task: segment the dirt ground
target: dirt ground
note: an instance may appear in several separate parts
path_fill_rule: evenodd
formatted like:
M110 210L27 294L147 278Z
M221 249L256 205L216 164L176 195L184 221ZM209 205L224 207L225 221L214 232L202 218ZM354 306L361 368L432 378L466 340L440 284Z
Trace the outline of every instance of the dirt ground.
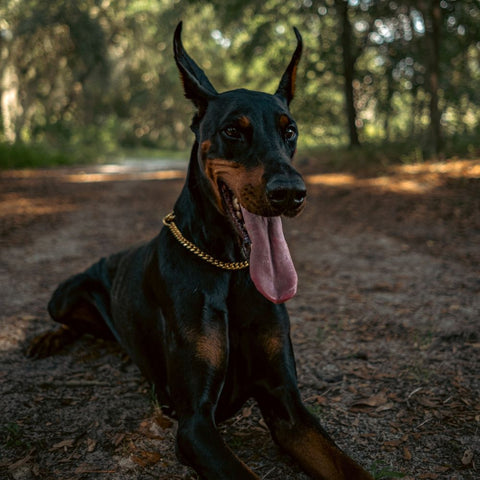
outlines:
M300 159L310 193L307 208L299 218L283 222L299 276L299 292L289 305L302 397L340 445L379 478L472 480L480 476L480 161L455 160L384 168L378 171L337 172L307 159ZM115 344L86 337L56 356L33 362L22 353L29 339L51 327L45 306L57 282L91 264L99 257L153 237L161 227L161 218L171 209L182 184L183 165L158 169L105 166L31 171L0 172L0 478L20 480L39 479L71 480L96 479L193 479L197 476L177 462L173 448L176 423L163 415L153 401L152 390L126 355ZM264 479L307 479L273 444L253 402L220 427L231 448Z

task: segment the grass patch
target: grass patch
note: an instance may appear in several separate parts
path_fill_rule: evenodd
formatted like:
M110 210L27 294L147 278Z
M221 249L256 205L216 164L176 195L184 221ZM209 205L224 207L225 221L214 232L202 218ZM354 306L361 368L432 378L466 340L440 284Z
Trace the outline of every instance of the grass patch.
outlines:
M18 448L27 449L31 447L30 443L25 440L24 436L24 432L21 426L14 422L10 422L3 427L2 432L3 436L5 440L5 446L8 448Z
M108 155L108 161L121 159L132 158L142 160L156 158L175 160L188 160L190 156L190 152L186 150L172 150L166 149L144 148L123 148Z
M395 471L388 467L384 465L378 463L374 463L370 471L375 480L391 479L396 478L402 478L406 476L405 473Z
M320 420L324 418L325 416L325 408L321 405L318 403L310 403L306 405L307 410L313 415Z
M79 162L79 158L77 154L73 154L54 150L43 145L33 144L13 143L15 144L0 143L0 169L25 168L36 168L60 165L71 165Z
M86 146L73 149L73 147L68 147L63 150L54 149L43 144L34 144L16 143L12 144L0 142L0 170L13 169L40 168L63 166L96 164L117 161L125 158L143 160L157 158L161 158L173 160L186 160L190 157L188 151L179 151L143 148L135 149L121 149L105 154L100 147Z

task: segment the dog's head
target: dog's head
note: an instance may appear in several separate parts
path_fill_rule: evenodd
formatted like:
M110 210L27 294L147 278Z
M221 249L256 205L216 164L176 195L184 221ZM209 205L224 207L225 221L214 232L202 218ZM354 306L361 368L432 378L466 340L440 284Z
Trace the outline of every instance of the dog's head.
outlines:
M291 161L295 152L298 134L297 126L288 108L294 95L297 66L302 52L302 39L296 28L297 47L274 95L242 89L218 93L203 72L185 51L181 39L181 22L175 31L174 48L175 59L180 72L186 97L192 100L197 109L192 125L199 147L199 158L202 169L210 181L218 207L225 214L233 201L234 207L238 203L252 213L263 216L275 216L280 215L295 216L303 209L306 192L305 186L300 176L292 166Z
M246 256L250 255L250 243L259 245L272 240L268 229L281 233L279 216L284 215L292 217L300 213L305 205L306 188L301 176L292 165L298 134L297 126L289 110L289 105L294 95L297 66L301 56L302 40L298 30L294 29L297 40L297 45L289 64L280 81L277 91L273 94L241 89L218 93L205 74L185 51L181 39L181 22L174 34L174 55L183 83L185 96L193 102L197 110L191 125L196 137L198 153L194 160L199 162L200 168L212 193L213 203L222 214L228 217L242 242Z

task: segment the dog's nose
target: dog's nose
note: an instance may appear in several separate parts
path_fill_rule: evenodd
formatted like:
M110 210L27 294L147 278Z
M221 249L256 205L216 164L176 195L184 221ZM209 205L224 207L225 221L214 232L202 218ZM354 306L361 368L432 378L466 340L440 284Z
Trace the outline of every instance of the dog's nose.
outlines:
M304 202L306 197L306 188L304 183L299 176L293 180L275 179L267 182L266 189L267 198L274 209L283 212L294 211L300 208Z

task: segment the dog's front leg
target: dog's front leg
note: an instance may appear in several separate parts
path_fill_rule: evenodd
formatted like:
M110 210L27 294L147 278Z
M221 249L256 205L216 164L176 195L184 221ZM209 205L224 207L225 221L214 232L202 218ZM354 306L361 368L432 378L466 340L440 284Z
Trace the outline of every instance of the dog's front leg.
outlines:
M253 480L258 478L245 464L235 456L225 443L217 430L214 417L226 375L228 360L228 342L226 313L209 307L202 307L201 321L178 328L178 321L175 325L175 331L169 334L170 339L168 358L168 374L170 391L173 405L178 415L177 454L181 462L187 464L197 471L202 479L215 480ZM184 314L192 316L191 311Z
M211 408L206 406L203 412L198 411L187 417L179 419L177 439L177 455L180 461L194 468L200 475L202 479L213 480L250 480L259 479L228 447L220 436L212 418Z
M280 447L292 456L312 478L324 480L373 480L372 476L337 447L320 425L318 421L306 408L301 400L297 385L293 352L288 334L280 332L276 334L272 332L268 335L263 337L263 345L259 345L264 360L258 364L263 365L263 376L256 397L259 403L263 416L271 431L273 437Z

